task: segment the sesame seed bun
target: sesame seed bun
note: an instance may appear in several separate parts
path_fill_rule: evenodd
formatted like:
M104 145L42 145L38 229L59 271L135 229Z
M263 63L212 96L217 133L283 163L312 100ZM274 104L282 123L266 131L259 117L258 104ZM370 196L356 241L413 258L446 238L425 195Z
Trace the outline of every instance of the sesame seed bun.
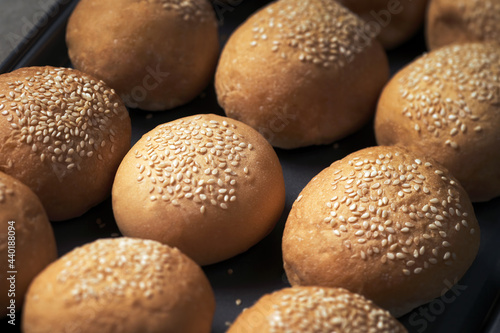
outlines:
M447 170L432 160L420 157L404 148L394 146L388 147L381 146L363 149L337 161L317 175L303 190L293 205L285 227L282 246L285 271L292 285L315 285L344 288L363 295L389 311L395 316L400 316L440 295L450 282L457 282L473 262L479 247L479 226L475 217L472 205L465 191Z
M284 179L278 157L272 148L261 135L248 126L235 120L215 115L197 115L176 120L159 126L143 136L125 157L119 168L113 187L113 212L119 228L124 235L156 240L178 248L200 264L205 265L223 260L245 251L259 241L271 231L283 211L285 199Z
M461 183L473 201L486 201L500 195L500 102L499 80L500 74L500 46L496 44L476 43L444 47L421 57L396 74L384 90L380 98L375 119L375 131L378 145L402 145L418 153L430 156L446 167Z
M56 245L53 231L42 205L39 199L28 187L12 177L0 172L0 221L1 225L0 240L0 268L2 275L0 282L0 317L4 317L10 310L6 308L10 305L11 299L15 299L15 306L17 310L21 309L26 291L32 279L50 263L57 258ZM15 274L15 288L11 288L11 281L6 278L10 277ZM8 248L15 249L14 253ZM17 272L12 275L9 271Z
M487 41L494 42L500 42L500 4L498 1L485 0L431 0L429 6L426 22L426 38L428 49L433 50L448 44Z
M20 180L31 188L40 198L48 215L50 220L62 220L72 218L80 215L109 196L115 172L122 158L130 148L131 128L130 120L127 110L118 96L105 83L77 70L51 67L30 67L19 69L11 73L0 75L0 170Z
M215 13L208 0L157 0L153 1L131 0L81 0L70 17L68 24L66 38L70 58L74 66L103 80L116 90L128 107L154 111L168 109L187 103L199 95L212 79L219 53L218 31Z
M388 0L336 0L360 16L369 25L364 29L369 33L377 34L377 38L386 49L391 49L397 47L410 38L420 29L423 24L428 0L406 0L402 1Z
M294 287L280 290L263 296L251 307L243 311L229 329L227 333L283 333L287 332L318 333L381 332L402 333L407 331L401 324L386 311L380 308L370 301L359 295L340 288L306 287Z
M239 120L251 126L265 136L274 147L291 148L330 143L356 131L367 122L373 113L378 96L389 75L387 56L379 42L362 33L364 22L345 8L331 0L282 0L273 3L254 14L233 33L223 50L216 73L215 86L219 103L229 117Z
M152 332L176 332L197 333L210 332L215 306L214 294L208 280L199 266L178 250L154 241L128 238L116 238L114 239L101 239L73 250L46 268L33 282L26 297L22 320L23 332L30 333L75 332Z

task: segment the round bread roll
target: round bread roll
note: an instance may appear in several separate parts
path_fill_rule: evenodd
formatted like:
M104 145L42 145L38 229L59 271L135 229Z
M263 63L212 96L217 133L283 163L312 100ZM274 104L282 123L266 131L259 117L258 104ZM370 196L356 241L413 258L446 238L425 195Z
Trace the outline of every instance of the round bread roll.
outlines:
M345 8L332 0L280 0L269 5L252 16L233 33L223 50L216 73L215 86L219 103L229 117L242 121L260 132L274 146L282 148L292 148L330 143L356 131L372 116L380 91L388 78L389 72L387 57L379 42L374 40L364 32L364 22Z
M285 199L284 179L278 157L272 148L261 135L248 126L235 120L215 115L195 115L161 125L143 136L125 157L118 170L112 190L113 212L119 228L124 235L156 240L178 248L200 264L205 265L223 260L245 251L259 241L271 231L283 211Z
M383 146L363 149L337 161L317 175L303 190L293 205L285 227L282 246L285 272L292 285L314 285L344 288L363 295L398 317L438 296L465 273L475 258L479 245L479 226L475 217L472 205L465 191L450 173L434 161L420 157L405 149L397 146L387 147Z
M0 222L1 226L0 239L0 268L2 275L0 282L0 308L0 317L9 316L8 320L15 319L15 311L21 309L26 291L32 279L50 263L57 258L56 243L51 225L39 199L28 187L12 177L0 172Z
M118 96L103 82L74 69L47 67L30 67L19 69L11 73L0 75L0 170L18 179L30 187L39 196L50 220L63 220L78 216L109 196L115 172L121 160L130 147L131 131L130 119L127 110Z
M450 44L489 41L498 43L500 40L500 2L496 0L431 0L429 6L426 23L426 37L428 48L432 50Z
M461 183L468 193L472 201L486 201L500 195L500 46L496 44L475 43L444 47L421 57L396 74L384 90L380 99L375 119L375 131L378 144L383 145L399 144L417 152L432 157L447 168Z
M386 49L391 49L398 46L413 36L423 24L428 0L404 0L400 1L396 0L336 0L360 16L366 23L365 31L371 34L376 35L378 39Z
M116 90L128 107L154 111L173 108L191 101L207 86L213 76L219 53L218 30L215 14L208 0L81 0L70 17L68 24L66 38L70 58L74 66L103 80Z
M383 332L399 333L407 332L405 328L394 318L390 314L362 296L340 288L308 287L297 286L299 287L287 288L263 296L251 307L243 311L229 329L227 333L284 333L288 332L317 333Z
M213 292L209 282L200 267L177 249L166 246L154 241L128 238L117 238L113 239L101 239L73 250L49 266L35 278L28 291L23 312L22 323L24 333L81 332L125 333L146 332L176 332L197 333L210 332L215 308L215 301Z

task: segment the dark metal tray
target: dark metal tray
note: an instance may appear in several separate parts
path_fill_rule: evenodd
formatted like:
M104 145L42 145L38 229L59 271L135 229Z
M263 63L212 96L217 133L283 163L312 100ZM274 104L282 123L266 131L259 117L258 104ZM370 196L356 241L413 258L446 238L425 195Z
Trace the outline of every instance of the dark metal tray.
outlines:
M288 286L282 265L281 250L281 237L285 221L294 200L305 185L318 173L333 162L356 150L376 144L373 131L373 123L369 123L362 130L334 144L290 150L276 150L282 164L286 187L286 206L281 218L273 232L257 245L241 255L220 263L203 267L215 291L217 307L212 328L213 333L222 333L243 309L250 306L264 294ZM473 205L481 227L481 245L478 256L470 269L454 288L441 297L413 311L400 319L410 332L500 332L500 252L498 242L500 238L500 197L489 202ZM56 13L23 47L19 48L1 65L0 74L20 67L37 65L70 66L64 39L66 22L77 1L62 1L51 12ZM60 256L76 247L99 238L120 236L120 234L113 217L110 198L79 218L53 224ZM129 110L132 121L132 142L137 141L146 132L158 125L182 117L199 113L209 113L224 114L217 102L212 84L197 98L189 104L170 111L152 113L139 110ZM262 0L234 0L231 5L224 5L219 1L215 1L217 16L221 24L220 31L222 44L230 34L246 17L270 1ZM426 50L422 31L417 36L402 46L388 53L392 74ZM19 331L21 314L17 313L17 326L9 326L4 318L2 331ZM443 289L448 284L443 280Z

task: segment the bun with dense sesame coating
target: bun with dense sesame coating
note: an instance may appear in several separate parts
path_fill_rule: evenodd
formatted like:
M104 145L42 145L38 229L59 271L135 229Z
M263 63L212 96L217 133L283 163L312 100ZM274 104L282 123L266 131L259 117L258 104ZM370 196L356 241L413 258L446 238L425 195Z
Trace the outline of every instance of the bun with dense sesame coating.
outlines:
M388 79L389 71L387 57L379 42L364 33L364 22L344 7L332 0L281 0L273 3L253 15L234 32L223 50L216 73L215 86L219 103L229 117L239 120L251 126L265 136L272 145L281 148L290 148L331 143L352 133L362 127L372 115L381 89Z
M287 288L263 296L251 307L243 311L229 329L227 333L281 333L290 332L313 333L329 333L333 332L340 333L358 332L385 333L406 333L406 329L394 318L390 314L362 296L340 288L308 287L299 287Z
M218 28L215 13L208 0L81 0L70 17L68 24L66 38L70 58L74 66L103 80L116 90L128 107L154 111L170 109L188 102L195 98L212 80L219 53Z
M113 187L113 212L119 228L124 235L152 239L178 248L197 262L203 265L220 261L245 251L259 241L271 231L283 211L285 199L284 179L277 155L265 139L249 126L232 119L211 114L186 117L159 126L142 137L125 157L119 168Z
M378 145L402 145L420 154L424 154L433 158L448 169L460 182L467 191L472 201L486 201L500 195L500 55L500 45L493 43L471 43L444 47L421 57L396 74L384 89L380 98L375 118L375 131Z
M1 172L0 173L0 255L2 259L0 263L0 268L2 275L0 282L0 308L1 306L0 317L5 317L7 313L14 313L7 307L11 307L11 300L15 300L13 311L21 309L25 294L32 279L50 263L57 258L56 245L53 230L41 203L37 196L25 185L19 181ZM10 278L14 275L15 279Z
M109 196L115 172L121 160L130 147L131 127L128 112L118 95L103 82L77 70L65 68L43 67L31 67L20 69L0 76L0 170L18 179L30 187L38 195L50 220L62 220L79 216Z
M315 285L344 288L363 295L396 316L400 316L438 296L465 273L474 260L479 247L479 226L475 217L472 205L465 191L448 171L432 160L420 157L404 148L395 146L386 147L382 146L363 149L337 161L317 175L303 190L293 205L285 227L282 246L285 271L292 285Z
M488 41L498 43L500 40L500 2L493 0L431 0L429 6L426 22L426 38L428 49L433 50L446 45L458 43L464 43Z
M99 239L98 240L75 249L49 266L35 278L28 291L22 320L23 332L29 333L76 332L130 333L141 332L166 332L209 333L215 309L214 295L208 280L199 266L178 250L154 241L129 238Z
M398 46L413 36L423 24L427 6L428 0L406 0L402 1L394 0L336 0L360 16L367 24L365 31L371 34L377 34L378 39L386 49L391 49Z

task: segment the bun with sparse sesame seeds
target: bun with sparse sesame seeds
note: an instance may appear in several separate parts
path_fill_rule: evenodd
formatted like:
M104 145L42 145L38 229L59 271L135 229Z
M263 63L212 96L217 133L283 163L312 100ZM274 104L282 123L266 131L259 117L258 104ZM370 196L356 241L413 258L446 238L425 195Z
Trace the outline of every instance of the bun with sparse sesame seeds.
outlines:
M53 230L41 203L37 196L25 185L19 181L5 174L0 171L0 257L0 268L2 276L0 280L0 309L0 319L12 312L8 308L11 304L11 300L15 300L15 310L20 310L28 287L33 278L57 257L56 245ZM10 279L14 274L14 280Z
M365 31L371 34L376 34L378 39L386 49L392 49L402 44L410 38L422 27L426 11L428 0L403 0L401 1L395 0L336 0L360 16L367 24Z
M121 160L130 147L131 127L128 112L118 95L103 82L77 70L65 68L43 67L27 67L0 76L0 170L22 181L36 193L44 206L50 220L62 220L79 216L109 196L115 172Z
M50 265L35 278L28 291L23 312L22 325L23 333L84 332L122 333L149 332L169 332L206 333L210 332L215 308L214 294L208 280L200 267L176 248L172 248L154 241L129 238L114 238L112 239L101 239L73 250Z
M378 144L383 145L399 144L417 152L432 157L447 168L461 183L468 193L472 201L486 201L500 195L500 45L493 43L473 43L447 46L420 57L395 75L385 88L380 98L375 118L375 132Z
M229 117L239 120L251 126L265 136L272 145L281 148L290 148L331 143L352 133L362 127L373 114L379 94L389 75L387 56L380 43L364 33L364 21L333 0L281 0L273 3L253 15L232 34L223 51L216 71L215 86L219 103Z
M433 50L446 45L458 43L465 43L486 41L499 43L500 39L500 2L493 0L431 0L429 4L429 8L426 21L426 38L428 49Z
M267 141L258 133L250 127L233 119L210 114L182 118L159 126L143 136L125 157L118 170L112 190L113 212L119 228L124 235L156 240L178 248L201 265L214 263L229 258L247 250L270 232L280 217L285 204L285 191L283 174L277 155Z
M70 58L74 66L103 80L116 90L128 107L154 111L169 109L188 103L203 91L212 79L219 54L218 27L214 10L208 0L81 0L70 17L68 24L66 38Z
M465 191L447 170L431 159L420 157L404 148L396 146L382 146L363 149L335 162L311 180L294 203L285 226L282 244L284 267L291 285L315 285L344 288L363 295L398 317L440 295L450 284L458 281L473 262L479 247L479 226L471 203Z
M251 307L243 311L229 329L227 333L281 333L290 332L313 333L329 333L333 332L340 333L358 332L385 333L407 333L406 329L394 318L390 314L362 296L341 288L305 287L299 287L286 288L263 296Z

